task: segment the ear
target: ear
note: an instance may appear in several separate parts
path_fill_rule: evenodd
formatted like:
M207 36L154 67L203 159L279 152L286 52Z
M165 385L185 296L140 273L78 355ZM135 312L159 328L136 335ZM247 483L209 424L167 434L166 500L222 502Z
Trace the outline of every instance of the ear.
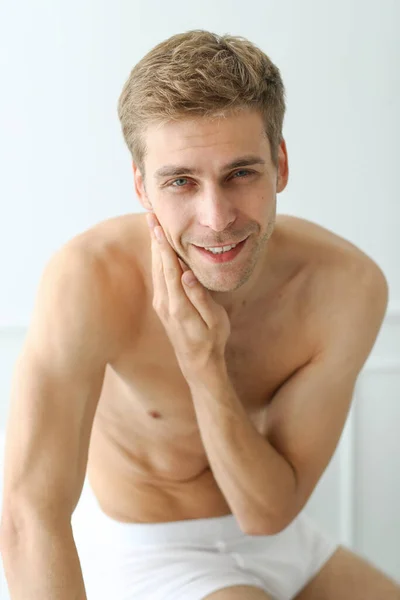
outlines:
M283 138L279 146L278 155L278 161L277 184L277 193L282 192L286 187L288 181L289 173L288 156L287 152L286 143Z
M134 185L136 194L140 202L144 208L150 211L154 211L152 205L147 196L147 192L146 192L144 179L138 165L133 162L132 165L134 177Z

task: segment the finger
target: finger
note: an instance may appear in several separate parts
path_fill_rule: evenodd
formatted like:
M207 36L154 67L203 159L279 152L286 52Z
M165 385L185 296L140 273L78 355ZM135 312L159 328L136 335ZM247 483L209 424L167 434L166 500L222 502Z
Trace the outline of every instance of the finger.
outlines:
M160 227L156 227L154 231L158 241L163 268L164 278L168 294L170 310L172 314L178 314L183 318L187 316L193 315L194 308L191 304L183 288L181 280L182 274L182 269L180 265L176 254L166 238L164 233Z
M182 281L184 290L189 299L199 313L206 325L210 328L216 324L216 318L215 307L213 307L214 302L207 289L202 286L192 271L188 270L183 274L181 279Z
M163 265L158 242L156 240L153 232L151 232L151 242L152 264L153 293L153 302L157 304L161 303L163 299L168 303L168 292L165 280Z
M155 214L150 212L149 211L146 215L146 219L148 227L150 231L151 232L159 223L157 218Z

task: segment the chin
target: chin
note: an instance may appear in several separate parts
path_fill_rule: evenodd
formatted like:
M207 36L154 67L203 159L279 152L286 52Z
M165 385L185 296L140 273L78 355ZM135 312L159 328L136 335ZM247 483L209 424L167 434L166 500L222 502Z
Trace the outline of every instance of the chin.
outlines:
M217 278L213 277L208 277L200 274L196 274L196 270L194 272L199 281L208 291L213 292L230 293L236 291L246 283L252 274L253 270L247 270L238 277L226 276L225 278L221 277L221 276Z

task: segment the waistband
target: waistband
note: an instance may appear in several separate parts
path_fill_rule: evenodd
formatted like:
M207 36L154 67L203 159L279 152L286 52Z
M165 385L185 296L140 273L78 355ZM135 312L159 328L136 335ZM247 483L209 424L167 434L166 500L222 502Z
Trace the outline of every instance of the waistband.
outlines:
M211 543L222 539L227 541L240 538L245 536L233 515L177 521L149 523L141 523L119 522L104 513L99 506L98 526L103 528L103 532L108 538L112 537L115 541L127 541L131 544L141 545L146 544L175 543L179 544L191 542Z
M164 522L148 523L142 523L120 522L104 513L89 485L90 490L86 489L85 506L78 511L75 519L76 527L80 529L91 530L95 537L107 538L109 542L128 542L135 545L167 543L214 542L221 539L230 540L242 538L245 534L240 528L234 515L230 514L225 516Z

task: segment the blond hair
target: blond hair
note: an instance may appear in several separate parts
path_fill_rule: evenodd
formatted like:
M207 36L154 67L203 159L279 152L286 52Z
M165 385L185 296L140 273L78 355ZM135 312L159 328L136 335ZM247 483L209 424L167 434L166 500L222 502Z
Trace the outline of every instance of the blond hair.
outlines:
M143 133L148 125L155 123L159 124L192 116L217 117L248 108L259 110L265 123L265 131L270 143L272 159L276 166L279 146L282 139L282 129L285 110L285 91L279 70L259 48L243 37L227 35L222 36L203 30L194 30L175 35L157 45L134 66L124 86L118 102L118 113L124 138L134 161L143 173L146 150Z

